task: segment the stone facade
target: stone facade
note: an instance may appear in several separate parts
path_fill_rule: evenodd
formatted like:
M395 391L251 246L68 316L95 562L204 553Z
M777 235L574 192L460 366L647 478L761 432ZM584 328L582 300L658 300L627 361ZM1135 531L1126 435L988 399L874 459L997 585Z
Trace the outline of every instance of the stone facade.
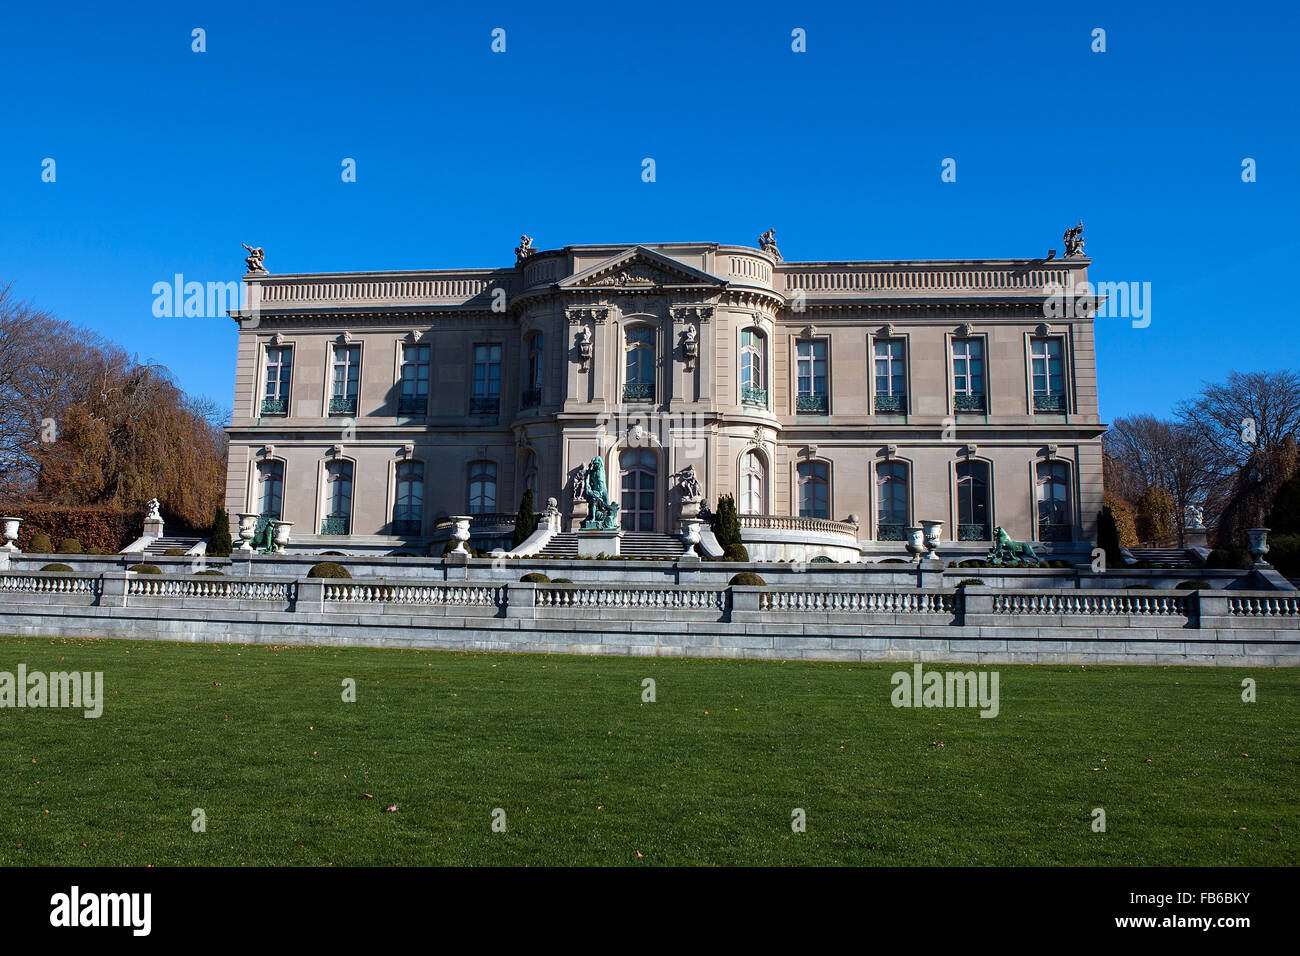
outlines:
M854 541L868 557L901 554L900 527L941 519L945 544L983 551L995 525L1046 553L1089 551L1103 495L1092 316L1045 319L1044 302L1052 287L1086 282L1089 259L1037 260L791 262L768 250L706 243L583 246L535 252L525 246L513 267L445 271L245 276L247 304L241 312L227 495L229 513L267 513L292 523L295 547L349 552L402 550L419 553L444 531L446 515L514 513L526 486L534 487L538 508L554 496L570 529L584 516L571 476L597 454L604 457L611 493L629 530L678 533L682 493L671 476L692 465L708 502L731 493L743 514L746 540L776 542L758 556L781 557L783 539Z

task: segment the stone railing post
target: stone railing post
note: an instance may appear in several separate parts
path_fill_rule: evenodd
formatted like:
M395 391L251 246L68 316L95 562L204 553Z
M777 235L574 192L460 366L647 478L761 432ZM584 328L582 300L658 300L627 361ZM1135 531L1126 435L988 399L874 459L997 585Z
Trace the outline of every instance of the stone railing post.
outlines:
M507 585L507 601L505 610L507 618L516 618L533 619L536 615L536 604L537 584L530 582L516 582Z
M759 608L760 598L763 588L759 587L734 585L730 587L731 595L731 620L738 622L755 622L761 620Z
M296 596L292 609L295 613L298 610L319 612L325 609L324 591L325 587L325 579L317 578L305 578L297 581Z
M1219 627L1230 627L1228 603L1228 595L1222 592L1210 592L1197 590L1189 598L1188 615L1196 629L1213 629Z
M959 590L962 596L961 604L962 610L960 624L969 626L990 625L996 624L997 620L993 612L993 590L985 587L968 586Z
M101 573L99 606L125 607L127 603L127 591L128 571L109 570Z

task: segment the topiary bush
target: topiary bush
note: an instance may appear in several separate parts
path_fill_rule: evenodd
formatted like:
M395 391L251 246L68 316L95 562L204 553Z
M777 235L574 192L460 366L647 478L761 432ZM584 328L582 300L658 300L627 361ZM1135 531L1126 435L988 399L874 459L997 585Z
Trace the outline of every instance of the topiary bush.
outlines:
M958 588L963 588L969 586L983 586L985 582L981 579L977 578L968 578L960 581L957 585Z
M29 550L34 553L47 554L55 552L50 538L45 533L36 533L33 536L29 545Z
M195 572L196 575L217 576L225 576L222 571L215 569L208 569Z
M314 565L308 572L307 578L349 579L352 577L346 568L336 562L321 562Z
M725 548L723 561L748 563L750 559L748 552L743 543L735 542Z
M512 541L512 548L517 548L535 532L537 527L537 520L535 508L535 498L533 489L529 488L524 493L516 519Z
M140 564L127 569L139 574L162 574L161 570L157 566L149 564Z
M550 583L557 584L571 584L574 582L572 580L564 577L560 577L552 579Z
M73 571L73 568L66 564L60 563L51 563L44 566L39 570L46 572L62 572L67 573Z
M72 538L65 538L59 545L58 553L63 554L83 554L83 549L79 540Z
M1183 590L1211 589L1212 585L1207 581L1199 580L1191 580L1180 582L1176 585L1176 589Z
M732 545L742 545L741 530L737 513L732 495L728 494L719 498L718 507L713 517L712 529L719 546L724 549L724 554Z
M762 577L755 573L751 572L741 572L734 575L729 581L729 585L754 586L766 587L766 582Z
M231 555L233 546L230 531L230 524L228 515L224 507L218 507L212 525L206 550L206 554L216 557L227 557Z
M520 580L524 583L539 583L537 584L551 583L550 579L546 574L539 572L529 572L522 576Z
M101 548L96 545L91 545L86 549L86 553L92 555L99 555L103 553Z

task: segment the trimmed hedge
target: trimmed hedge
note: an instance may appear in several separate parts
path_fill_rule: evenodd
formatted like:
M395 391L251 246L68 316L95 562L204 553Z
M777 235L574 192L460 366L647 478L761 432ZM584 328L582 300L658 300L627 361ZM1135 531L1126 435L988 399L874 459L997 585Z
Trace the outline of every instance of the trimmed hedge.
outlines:
M31 537L28 546L24 550L40 554L45 554L54 553L54 548L51 539L43 533L37 533Z
M47 572L73 572L73 568L66 564L60 563L51 563L42 567L40 570Z
M18 546L22 551L36 553L51 553L53 549L44 550L34 547L34 538L40 535L51 541L77 540L85 547L97 547L106 553L117 553L141 536L145 512L141 510L122 510L98 507L77 507L36 504L3 505L4 514L24 519L19 529Z
M964 588L968 586L981 586L985 583L982 579L974 578L968 578L961 581L957 584L957 588Z
M126 569L139 574L162 574L161 570L157 566L149 564L141 564Z
M207 569L201 571L195 572L196 575L217 576L224 576L224 572L216 569Z
M550 583L557 584L571 584L574 582L570 579L562 577L552 579Z
M766 581L760 576L752 572L740 572L733 576L729 582L730 585L751 586L767 586Z
M725 561L733 562L748 563L750 559L747 549L743 543L735 542L725 548L723 559Z
M351 579L351 574L341 565L334 562L320 562L313 566L307 574L307 578Z
M523 583L551 583L549 578L546 574L539 572L529 572L521 577L520 581Z
M60 542L58 553L63 554L83 554L83 549L81 543L77 539L68 538Z
M1190 580L1181 582L1176 585L1176 589L1181 590L1188 590L1211 589L1212 585L1208 582L1199 579L1195 580Z

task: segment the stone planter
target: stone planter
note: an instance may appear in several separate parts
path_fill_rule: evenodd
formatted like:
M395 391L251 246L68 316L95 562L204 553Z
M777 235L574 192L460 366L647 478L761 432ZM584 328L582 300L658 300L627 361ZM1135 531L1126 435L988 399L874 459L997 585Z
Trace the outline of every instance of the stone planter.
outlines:
M19 550L16 543L19 532L19 528L23 519L10 516L6 516L1 519L3 523L3 535L5 543L0 548L5 551L17 553Z
M256 513L238 513L239 523L239 535L242 541L237 550L248 552L252 552L251 542L255 533L256 524L260 516Z
M1248 541L1248 548L1256 564L1266 564L1263 557L1269 550L1267 535L1270 529L1265 527L1247 529Z
M941 543L943 521L939 520L922 520L921 523L923 530L923 541L927 549L931 551L936 551Z
M469 554L465 546L470 539L470 532L471 516L450 516L455 525L450 538L457 543L452 553L459 554Z
M276 520L275 525L275 543L279 548L283 548L289 544L293 522Z
M686 546L684 557L699 557L696 547L700 542L701 538L700 534L701 520L697 518L686 518L682 520L683 540Z
M906 538L905 543L906 550L919 561L920 557L925 553L926 549L924 538L924 531L923 527L913 526L905 529Z

